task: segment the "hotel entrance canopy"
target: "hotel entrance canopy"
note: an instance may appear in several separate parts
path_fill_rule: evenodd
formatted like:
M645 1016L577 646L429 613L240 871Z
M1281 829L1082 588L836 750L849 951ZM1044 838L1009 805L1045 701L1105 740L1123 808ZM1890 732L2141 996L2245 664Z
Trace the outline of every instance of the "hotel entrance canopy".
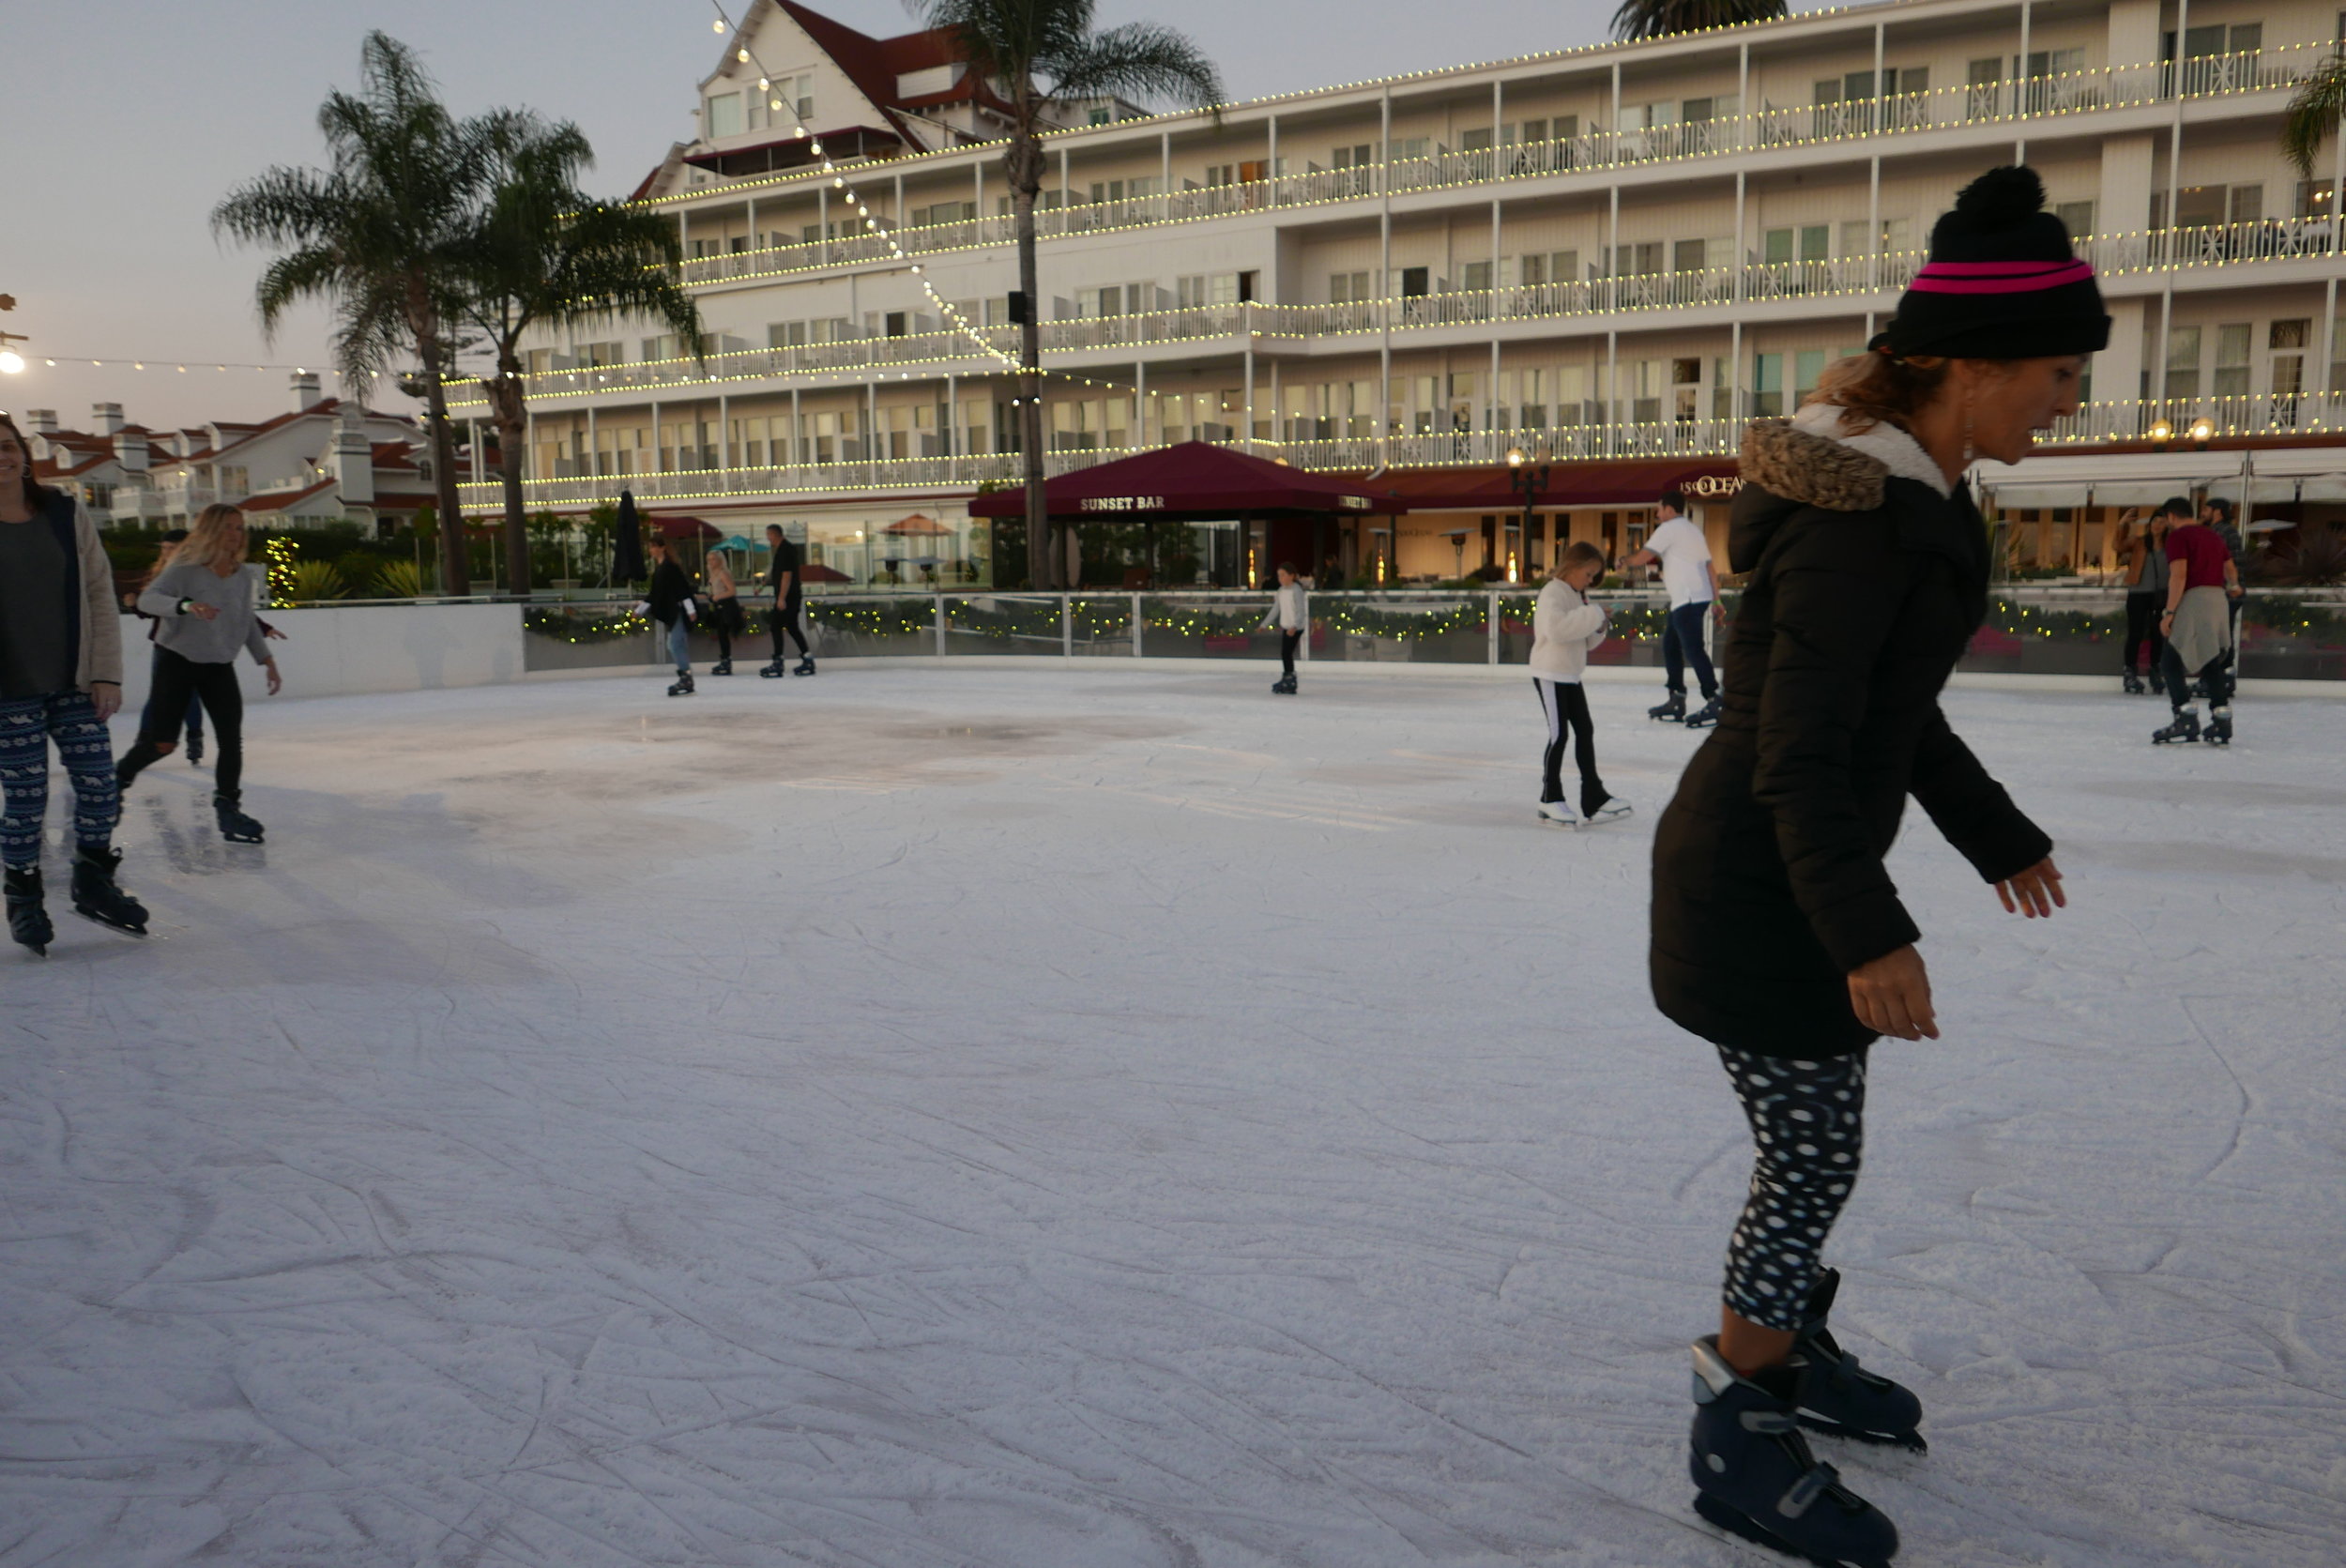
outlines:
M1635 458L1555 463L1547 466L1546 484L1534 493L1531 505L1542 508L1650 506L1670 489L1682 490L1695 502L1725 503L1742 487L1735 460L1734 459ZM1381 477L1379 487L1394 490L1412 510L1520 512L1525 503L1523 492L1510 484L1516 471L1502 465L1398 470Z
M1045 482L1046 514L1059 521L1203 522L1276 514L1391 515L1410 510L1410 503L1395 495L1389 477L1375 483L1304 471L1211 443L1187 442L1059 476ZM967 507L972 516L1017 518L1026 515L1024 488L1013 487L976 496Z

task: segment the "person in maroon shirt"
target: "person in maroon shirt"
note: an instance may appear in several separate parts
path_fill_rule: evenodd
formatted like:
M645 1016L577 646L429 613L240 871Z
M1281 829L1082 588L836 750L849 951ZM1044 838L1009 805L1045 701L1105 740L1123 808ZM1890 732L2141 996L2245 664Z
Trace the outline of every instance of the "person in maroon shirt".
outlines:
M2232 737L2232 658L2233 650L2231 601L2242 594L2238 570L2222 539L2208 525L2195 522L2171 529L2164 545L2170 567L2166 606L2158 626L2166 641L2163 658L2167 687L2173 711L2172 723L2153 734L2154 744L2185 743L2204 738L2212 744L2228 744ZM2211 705L2211 721L2203 736L2191 694L2193 677L2203 678Z

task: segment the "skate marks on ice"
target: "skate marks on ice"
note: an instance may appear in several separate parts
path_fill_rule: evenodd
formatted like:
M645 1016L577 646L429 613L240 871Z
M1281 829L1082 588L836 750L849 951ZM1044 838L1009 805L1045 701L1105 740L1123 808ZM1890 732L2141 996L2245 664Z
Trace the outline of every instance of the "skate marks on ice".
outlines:
M1661 1568L1759 1561L1685 1513L1684 1343L1701 1322L1744 1172L1736 1111L1704 1049L1655 1027L1642 983L1644 834L1494 836L1525 795L1540 736L1516 688L1272 708L1116 677L977 675L841 671L785 716L839 745L745 783L702 766L726 740L630 741L645 702L620 682L278 709L267 875L144 874L185 933L124 963L9 971L12 1032L1 1059L0 1562L532 1564L1617 1564ZM2325 1564L2342 1555L2337 1474L2338 1090L2315 1003L2338 900L2311 877L2273 877L2212 919L2212 881L2095 865L2063 921L2018 922L1922 830L1893 868L1925 921L1951 1037L1880 1056L1867 1176L1837 1248L1851 1347L1923 1393L1935 1452L1919 1465L1828 1454L1900 1521L1918 1564ZM2064 840L2108 828L2107 767L2043 758L2074 716L1963 693L1955 722ZM1649 799L1692 747L1596 689L1605 765ZM2311 819L2277 801L2204 830L2266 851ZM956 716L1021 732L933 763L941 737L851 734L951 725ZM235 956L311 920L318 976ZM1374 837L1293 815L1300 800L1400 819ZM392 962L347 955L354 910L382 925ZM1136 799L1127 790L1267 809L1252 817ZM817 777L889 779L886 792L777 787ZM2271 782L2319 787L2337 747ZM363 768L349 738L373 729L388 744Z

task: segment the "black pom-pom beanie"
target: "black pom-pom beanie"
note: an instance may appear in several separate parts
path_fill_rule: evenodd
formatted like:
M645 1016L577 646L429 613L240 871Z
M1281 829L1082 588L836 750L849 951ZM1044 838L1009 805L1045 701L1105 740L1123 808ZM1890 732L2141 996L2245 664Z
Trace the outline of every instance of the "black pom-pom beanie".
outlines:
M1993 169L1969 184L1933 228L1928 260L1902 297L1878 344L1897 358L1918 355L1985 358L2022 358L2094 353L2107 346L2111 325L2089 263L2076 257L2060 217L2043 210L2044 190L2037 174L2022 165Z

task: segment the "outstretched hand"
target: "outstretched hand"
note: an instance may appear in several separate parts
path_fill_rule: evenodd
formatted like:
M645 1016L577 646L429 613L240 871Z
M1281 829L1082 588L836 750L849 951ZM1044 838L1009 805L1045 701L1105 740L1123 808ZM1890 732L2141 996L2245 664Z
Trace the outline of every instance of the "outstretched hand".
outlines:
M1852 1009L1861 1023L1879 1033L1908 1040L1939 1038L1927 968L1916 948L1910 944L1851 970L1846 977Z
M2049 857L1995 885L2005 911L2020 913L2027 918L2049 918L2055 907L2065 907L2066 899L2062 885L2062 875Z

